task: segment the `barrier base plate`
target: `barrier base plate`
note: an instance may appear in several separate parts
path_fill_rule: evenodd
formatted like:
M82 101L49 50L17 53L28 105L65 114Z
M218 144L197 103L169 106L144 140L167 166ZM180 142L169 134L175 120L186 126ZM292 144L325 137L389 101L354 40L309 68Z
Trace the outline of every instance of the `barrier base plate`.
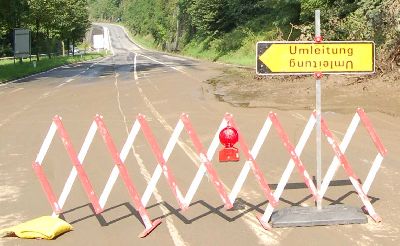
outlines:
M318 226L327 225L350 224L363 224L368 222L367 218L360 208L353 207L341 205L331 205L323 208L319 210L315 207L292 207L281 209L277 211L272 214L271 221L272 227L297 227Z
M137 236L140 238L143 238L150 234L157 226L161 224L161 220L159 219L156 220L152 222L152 226L151 227L146 229L141 233Z

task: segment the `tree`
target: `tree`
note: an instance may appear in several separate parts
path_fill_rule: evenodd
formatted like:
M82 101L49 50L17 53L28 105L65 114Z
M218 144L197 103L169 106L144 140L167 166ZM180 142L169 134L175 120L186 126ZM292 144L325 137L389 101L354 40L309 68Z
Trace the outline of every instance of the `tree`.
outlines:
M65 47L64 42L67 41L67 46L69 51L69 45L71 41L73 48L76 41L81 41L90 25L88 10L88 6L85 0L57 0L59 9L63 10L57 15L56 20L55 31L60 38L62 42L62 46L63 54L65 53ZM73 54L74 56L74 49L72 49Z
M36 52L37 60L39 60L39 53L42 42L42 38L46 39L45 40L46 50L49 57L51 57L50 50L50 38L51 32L55 24L55 17L57 14L58 1L38 0L28 0L29 10L31 19L35 32L35 40Z
M89 0L90 14L91 18L109 21L116 21L121 15L121 10L120 8L121 0Z
M26 22L28 8L26 0L21 0L17 1L13 0L0 0L0 7L1 5L0 12L0 56L5 55L12 55L11 44L13 39L12 34L14 28L18 28L23 27Z
M225 29L227 25L227 20L225 17L226 12L224 10L228 3L228 0L193 0L191 5L189 8L189 12L192 18L192 24L201 35L214 35L219 31Z

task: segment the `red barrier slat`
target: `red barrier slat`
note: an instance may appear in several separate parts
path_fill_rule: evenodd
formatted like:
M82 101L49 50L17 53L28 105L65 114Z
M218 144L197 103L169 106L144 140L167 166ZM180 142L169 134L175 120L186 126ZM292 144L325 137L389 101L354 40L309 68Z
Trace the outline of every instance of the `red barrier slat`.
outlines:
M161 150L154 136L143 115L138 115L138 117L137 118L141 126L143 132L147 141L151 147L152 151L155 156L157 161L161 166L165 176L166 176L167 182L175 197L181 209L186 209L186 205L180 200L178 196L179 188L177 184L176 180L173 174L168 166L165 161Z
M231 125L233 127L238 131L239 135L239 144L242 151L246 157L247 160L251 162L251 168L256 179L266 198L271 204L273 207L277 206L278 202L274 197L272 192L266 179L262 173L261 169L260 169L258 164L251 154L250 149L249 149L244 137L243 136L239 130L239 129L232 115L228 114L224 117Z
M357 109L358 116L359 115L361 120L367 131L371 137L376 147L381 155L384 156L387 154L387 150L384 146L381 140L375 130L372 124L366 114L364 110L360 108Z
M35 172L39 180L47 198L52 208L54 213L59 214L61 211L60 206L59 206L53 191L49 183L47 178L44 173L41 165L35 162L32 165Z
M89 199L94 208L96 214L100 214L103 210L99 204L99 201L95 194L91 184L79 160L75 150L69 137L64 127L60 118L57 115L53 120L57 127L58 132L61 139L70 158L73 165L77 169L78 176Z
M276 114L271 112L269 116L283 143L285 148L288 152L296 166L300 175L302 176L305 183L316 201L318 195L317 190L314 184L311 179L306 177L307 172L304 165L296 153L293 145L290 141L287 135L276 116Z
M347 159L340 149L340 148L335 139L332 133L329 129L327 125L327 124L323 118L321 118L321 129L324 134L327 138L335 154L344 168L348 176L353 178L356 180L360 180L353 170L349 163L348 163Z
M141 198L129 176L127 168L123 162L110 134L101 116L95 116L98 131L107 147L132 200L144 223L146 229L138 236L145 237L158 226L161 222L160 220L151 221L145 206L141 203ZM222 182L208 157L204 148L189 119L187 114L182 114L180 120L189 136L202 162L226 208L233 208ZM88 177L74 149L67 132L64 127L60 117L56 116L52 120L56 124L58 133L76 171L86 193L97 214L102 212L99 202L94 192ZM342 152L338 144L323 118L321 118L321 129L350 179L360 198L369 211L368 212L375 221L379 222L381 219L372 206L367 195L362 189L359 179L353 170L346 157ZM168 166L161 150L148 124L143 115L138 115L138 120L145 137L151 148L152 152L163 171L169 185L179 204L182 209L186 209L188 205L182 200L179 188L171 170ZM235 127L239 135L239 140L240 148L250 165L254 175L272 209L278 204L279 200L275 199L268 183L255 159L252 155L245 140L243 135L239 130L231 114L226 114L224 118L230 126ZM318 194L316 188L288 136L279 121L275 113L271 112L268 116L272 124L277 131L280 138L291 159L297 168L314 199L317 199ZM40 163L34 162L32 166L39 180L47 198L55 214L60 213L61 209L59 205L49 182ZM382 156L386 155L387 151L364 111L360 108L356 111L372 139L377 149ZM270 228L267 217L260 220L264 228ZM289 174L285 174L285 180L290 177ZM270 207L265 212L271 213Z
M225 205L225 208L228 209L232 208L233 206L230 201L221 181L218 176L217 173L213 167L209 159L208 161L207 155L189 119L187 115L185 114L181 116L181 119L187 132L191 139L194 145L199 156L203 156L205 160L204 164L206 168L207 172L210 176L213 184Z
M346 173L349 177L360 198L366 207L370 206L373 210L373 207L369 200L368 196L365 194L359 181L360 180L355 173L349 163L346 157L342 152L338 144L334 138L326 123L322 117L321 120L321 129L327 138L329 143L330 143L335 154L344 168L344 169ZM382 220L380 216L373 211L371 211L367 211L376 222L380 222Z
M98 127L100 133L111 155L113 160L117 166L120 172L123 181L128 190L130 196L145 225L147 229L153 226L146 209L143 205L141 201L140 197L133 183L129 177L128 171L122 161L109 132L103 121L100 116L96 116L95 120Z

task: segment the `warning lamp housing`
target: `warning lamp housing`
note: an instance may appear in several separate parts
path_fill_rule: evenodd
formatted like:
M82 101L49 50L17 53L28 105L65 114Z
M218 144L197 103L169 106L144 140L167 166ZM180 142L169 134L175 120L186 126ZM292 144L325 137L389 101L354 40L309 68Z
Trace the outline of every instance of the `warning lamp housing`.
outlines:
M238 142L239 138L239 135L236 129L228 125L228 126L221 130L220 134L219 135L219 139L222 145L224 145L224 148L219 151L219 161L222 162L235 162L239 161L239 153L238 149L233 146Z

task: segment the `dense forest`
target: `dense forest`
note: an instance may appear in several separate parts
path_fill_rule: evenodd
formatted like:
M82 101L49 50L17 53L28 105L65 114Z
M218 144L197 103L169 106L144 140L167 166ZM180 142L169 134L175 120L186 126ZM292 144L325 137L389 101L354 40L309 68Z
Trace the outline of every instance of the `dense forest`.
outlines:
M32 44L32 53L37 55L37 59L39 59L39 54L44 53L51 57L52 54L64 53L66 49L78 42L82 41L85 34L90 25L88 10L88 4L86 0L0 0L0 57L5 56L12 56L13 52L12 44L13 42L13 28L27 28L31 30Z
M388 66L390 62L399 62L400 32L400 0L233 0L88 0L92 19L107 21L121 21L136 35L152 38L153 42L161 49L171 51L192 51L188 53L205 53L212 51L211 59L215 60L228 55L242 58L247 54L254 54L255 42L263 40L312 40L314 28L314 9L321 9L322 34L325 40L372 40L376 42L380 68Z

